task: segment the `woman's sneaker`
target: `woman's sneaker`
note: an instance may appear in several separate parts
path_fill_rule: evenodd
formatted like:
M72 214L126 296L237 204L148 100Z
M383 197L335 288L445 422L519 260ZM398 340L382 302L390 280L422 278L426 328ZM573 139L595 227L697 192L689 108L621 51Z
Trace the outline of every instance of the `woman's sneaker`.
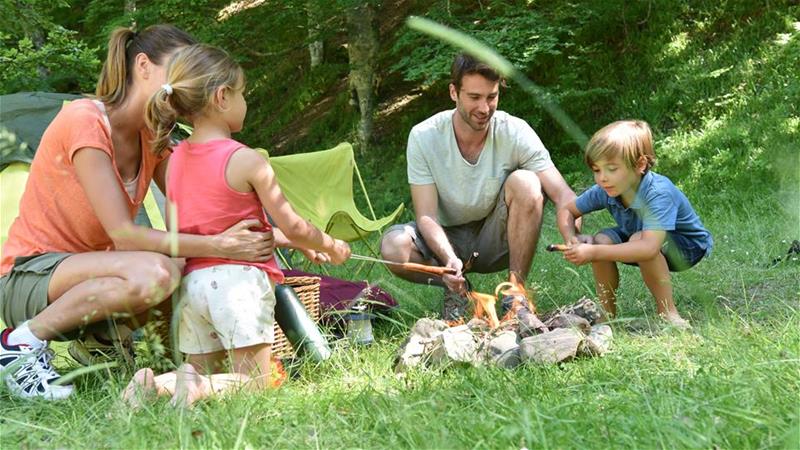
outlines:
M79 363L85 366L89 366L114 361L119 361L123 364L132 368L134 365L134 347L131 329L124 325L117 325L109 330L109 339L105 339L93 333L88 334L82 338L71 342L68 348L69 355Z
M28 399L35 398L42 398L50 400L58 400L68 398L73 392L73 386L66 384L62 385L56 384L60 377L51 364L53 353L46 345L38 349L22 344L16 346L8 344L8 336L13 329L7 328L0 335L0 371L9 389L15 396Z

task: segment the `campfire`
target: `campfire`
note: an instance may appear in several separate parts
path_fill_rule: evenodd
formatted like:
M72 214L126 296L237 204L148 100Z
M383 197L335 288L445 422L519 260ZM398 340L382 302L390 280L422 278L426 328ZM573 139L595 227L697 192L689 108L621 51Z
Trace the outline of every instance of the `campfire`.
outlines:
M408 338L401 347L395 363L395 371L400 373L417 366L440 367L455 363L474 365L495 365L511 369L522 363L551 364L563 362L579 356L600 356L609 350L613 338L610 326L599 323L602 311L595 302L585 297L572 304L538 316L535 302L518 278L512 275L511 280L497 286L494 296L470 290L467 295L472 304L473 316L466 324L463 320L450 322L425 318L419 320L412 328ZM506 312L502 319L498 319L496 308L499 298Z

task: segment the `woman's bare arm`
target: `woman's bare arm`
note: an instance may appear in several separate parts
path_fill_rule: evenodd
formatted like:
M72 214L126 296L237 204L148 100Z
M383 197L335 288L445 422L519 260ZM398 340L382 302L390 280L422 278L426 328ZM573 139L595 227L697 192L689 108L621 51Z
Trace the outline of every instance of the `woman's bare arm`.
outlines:
M177 234L178 244L178 255L171 255L169 233L136 225L130 217L127 205L126 193L120 187L112 161L109 155L101 150L92 148L85 148L77 151L73 158L77 177L85 192L100 222L113 241L117 250L131 250L152 251L172 256L191 257L210 256L251 261L265 261L272 257L273 239L271 234L249 231L250 227L259 226L260 222L256 220L242 221L219 235L205 236L185 234Z

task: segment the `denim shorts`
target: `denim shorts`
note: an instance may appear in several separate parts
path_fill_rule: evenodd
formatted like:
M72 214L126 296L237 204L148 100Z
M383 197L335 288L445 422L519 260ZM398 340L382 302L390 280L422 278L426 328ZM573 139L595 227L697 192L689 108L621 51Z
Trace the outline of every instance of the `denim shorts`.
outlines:
M670 272L679 272L688 269L694 266L706 255L707 251L697 246L689 239L681 234L671 231L667 231L667 236L660 252L665 256ZM616 244L620 244L629 241L630 236L619 227L605 228L599 232L607 236ZM625 263L623 264L638 266L638 263Z

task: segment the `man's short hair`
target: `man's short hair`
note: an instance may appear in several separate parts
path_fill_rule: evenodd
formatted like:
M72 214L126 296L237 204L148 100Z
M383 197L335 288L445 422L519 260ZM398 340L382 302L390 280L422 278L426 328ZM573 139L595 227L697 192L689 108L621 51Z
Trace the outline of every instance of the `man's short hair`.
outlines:
M456 56L451 67L451 82L460 92L463 76L473 74L479 74L490 81L499 82L505 87L505 83L499 72L498 72L490 66L465 53L461 53Z

